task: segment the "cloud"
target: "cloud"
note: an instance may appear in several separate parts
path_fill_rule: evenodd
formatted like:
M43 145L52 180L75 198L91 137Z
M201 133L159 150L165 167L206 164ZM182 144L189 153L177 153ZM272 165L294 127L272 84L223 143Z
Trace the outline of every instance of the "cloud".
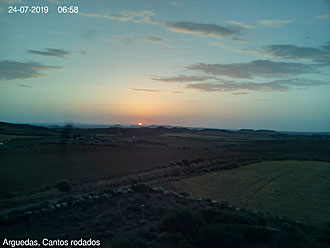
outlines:
M240 91L239 95L244 93L242 92L255 91L259 91L266 92L264 91L273 92L280 92L301 89L308 87L319 86L330 85L330 81L326 82L317 80L293 78L294 79L288 79L276 80L269 82L264 83L244 82L239 82L241 83L236 82L226 81L222 80L221 83L208 83L188 84L185 88L192 89L207 92L215 92L219 91L226 92L236 91Z
M80 53L82 55L87 55L89 53L85 50L79 50L78 53Z
M115 20L125 22L129 21L137 23L159 24L160 23L152 20L151 21L151 17L156 15L153 11L149 10L142 10L140 11L124 11L119 15L102 14L98 13L89 13L79 12L80 15L88 17L102 18L111 20Z
M156 21L151 18L156 15L153 11L149 10L143 10L141 11L124 11L119 15L115 15L95 13L89 13L79 12L79 16L80 15L88 17L101 18L120 21L124 22L145 23L163 26L170 31L174 32L192 34L200 36L204 36L222 38L233 38L233 40L245 42L246 40L237 37L238 33L237 30L222 26L214 24L207 24L194 22L184 21L180 22L162 21Z
M172 93L177 94L182 94L184 92L180 91L172 91Z
M290 78L288 79L276 80L269 83L267 84L279 85L298 86L298 87L311 86L320 86L329 85L330 83L330 81L323 81L310 79L302 78Z
M9 4L21 4L22 2L22 0L0 0L0 2L3 2Z
M112 20L125 21L123 22L130 21L130 18L122 16L115 16L106 14L94 13L89 13L79 12L79 16L80 15L88 17L102 18Z
M159 78L152 78L152 80L160 81L165 82L188 82L201 81L205 81L211 79L216 79L215 77L207 76L192 76L180 75L175 77Z
M236 92L232 93L232 95L245 95L250 93L247 92Z
M129 34L125 34L127 35L113 35L111 40L110 38L109 42L110 42L117 45L131 45L137 43L147 43L145 42L152 43L158 45L160 45L167 46L166 42L160 37L152 36L140 36Z
M328 14L320 15L321 16L316 16L316 18L323 19L330 19L330 13L326 13Z
M69 55L71 53L69 52L61 49L47 48L43 50L45 51L35 50L28 50L28 54L29 53L37 55L46 56L54 57L65 58L65 56Z
M326 45L321 46L322 49L326 51L330 51L330 41L326 42Z
M236 52L244 52L240 50L245 50L243 49L238 49L232 46L218 42L213 42L209 44L216 47L218 47L229 50Z
M174 6L178 5L178 2L176 1L168 1L168 3L169 5Z
M326 64L330 64L330 42L327 42L326 45L319 47L321 48L309 47L300 47L300 46L281 44L283 45L273 45L265 46L261 49L244 49L236 50L240 52L253 53L261 55L265 55L268 57L286 59L302 60L306 60Z
M153 36L146 36L148 37L144 37L144 40L148 42L158 44L165 45L165 42L162 38Z
M50 66L44 65L40 63L34 62L20 62L8 60L2 60L4 61L0 61L0 80L4 80L25 79L46 76L47 74L41 72L62 69L62 67L58 66Z
M214 83L205 83L189 84L185 87L188 89L193 89L205 92L215 92L220 91L224 92L237 91L247 90L248 91L274 91L274 88L267 85L248 82L246 83L220 83L222 84ZM276 91L286 91L289 89L286 87L276 87Z
M153 93L160 92L160 90L147 89L141 88L133 88L130 90L141 92L149 92Z
M26 87L27 88L32 87L32 86L24 84L21 84L16 86L22 87Z
M139 41L141 41L141 37L139 37L134 35L128 34L124 34L126 35L113 35L111 39L109 39L109 42L118 45L130 45Z
M260 55L261 52L262 54L263 50L259 49L261 50L255 49L236 49L235 51L243 53L248 53Z
M134 22L138 22L145 23L143 22L150 23L154 23L151 21L151 17L157 15L151 10L142 10L140 11L126 11L122 12L122 16L128 18Z
M220 38L229 38L234 36L237 32L234 30L229 28L214 24L207 24L192 22L167 22L166 21L165 26L168 30L175 32L191 34L202 36L208 36Z
M232 47L221 43L219 42L214 42L212 43L211 44L211 45L222 48L227 49L232 49Z
M61 4L63 3L59 0L46 0L49 2L55 4Z
M246 29L252 29L256 28L256 26L248 25L238 21L232 20L233 21L228 21L226 22L240 27Z
M299 63L277 62L272 61L268 60L255 60L250 62L244 63L222 64L207 64L201 63L192 65L187 68L195 71L199 71L216 76L222 75L223 76L228 76L234 78L247 78L262 77L266 78L292 76L309 73L313 73L318 72L319 65L307 64Z
M258 24L266 27L277 28L279 28L286 24L288 24L292 22L289 20L260 20L259 19Z
M235 42L245 43L249 41L249 40L241 38L235 37L234 36L232 40L237 41Z
M303 60L308 60L316 62L325 62L330 64L330 51L329 49L330 45L326 45L321 48L307 47L301 47L293 45L269 45L271 46L266 46L264 50L262 52L274 57L281 58Z

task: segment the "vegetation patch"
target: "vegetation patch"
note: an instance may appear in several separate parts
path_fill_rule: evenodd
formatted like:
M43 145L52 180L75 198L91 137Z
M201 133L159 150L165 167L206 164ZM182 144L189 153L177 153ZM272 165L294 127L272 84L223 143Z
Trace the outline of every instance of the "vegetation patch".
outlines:
M325 196L330 194L330 162L309 161L286 160L284 161L268 161L256 163L240 167L233 170L234 165L230 164L226 170L183 179L173 183L176 192L187 192L193 196L201 198L209 198L217 200L227 200L240 207L259 210L266 212L270 212L277 215L291 217L297 220L303 220L312 223L320 223L330 220L330 214L329 210L330 202L330 198Z

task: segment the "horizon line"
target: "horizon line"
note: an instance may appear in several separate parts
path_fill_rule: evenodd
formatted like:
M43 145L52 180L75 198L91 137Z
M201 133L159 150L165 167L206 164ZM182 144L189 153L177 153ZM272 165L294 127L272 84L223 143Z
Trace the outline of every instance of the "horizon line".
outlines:
M265 131L273 131L283 133L323 133L330 134L330 130L328 131L306 131L286 130L282 130L263 128L226 128L214 127L192 126L173 125L167 124L144 124L140 126L136 123L137 124L127 123L117 123L111 124L97 123L75 122L11 122L0 120L0 123L17 124L25 125L40 126L48 126L57 125L61 127L65 126L66 125L73 125L71 126L78 128L82 128L74 125L89 126L109 126L109 128L114 126L133 127L138 128L154 126L163 127L185 128L188 129L212 129L217 130L238 131L242 130ZM99 127L89 127L91 128L95 128L97 129ZM85 128L89 129L88 127Z

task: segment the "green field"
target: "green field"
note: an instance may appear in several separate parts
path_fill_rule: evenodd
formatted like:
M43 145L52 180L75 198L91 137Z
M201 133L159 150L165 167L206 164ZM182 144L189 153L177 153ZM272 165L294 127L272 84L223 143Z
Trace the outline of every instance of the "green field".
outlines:
M196 197L201 197L219 200L226 200L238 207L258 210L278 215L290 217L296 220L301 220L313 223L321 223L325 221L330 221L330 163L326 162L304 161L287 160L285 161L269 161L252 164L232 170L213 173L181 180L174 183L175 190L179 192L187 192Z

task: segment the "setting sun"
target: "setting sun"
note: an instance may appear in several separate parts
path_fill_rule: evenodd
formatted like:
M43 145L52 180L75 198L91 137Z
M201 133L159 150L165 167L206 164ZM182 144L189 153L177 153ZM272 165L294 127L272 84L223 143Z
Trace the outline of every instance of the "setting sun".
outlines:
M142 126L143 124L144 123L140 122L139 121L138 126Z

